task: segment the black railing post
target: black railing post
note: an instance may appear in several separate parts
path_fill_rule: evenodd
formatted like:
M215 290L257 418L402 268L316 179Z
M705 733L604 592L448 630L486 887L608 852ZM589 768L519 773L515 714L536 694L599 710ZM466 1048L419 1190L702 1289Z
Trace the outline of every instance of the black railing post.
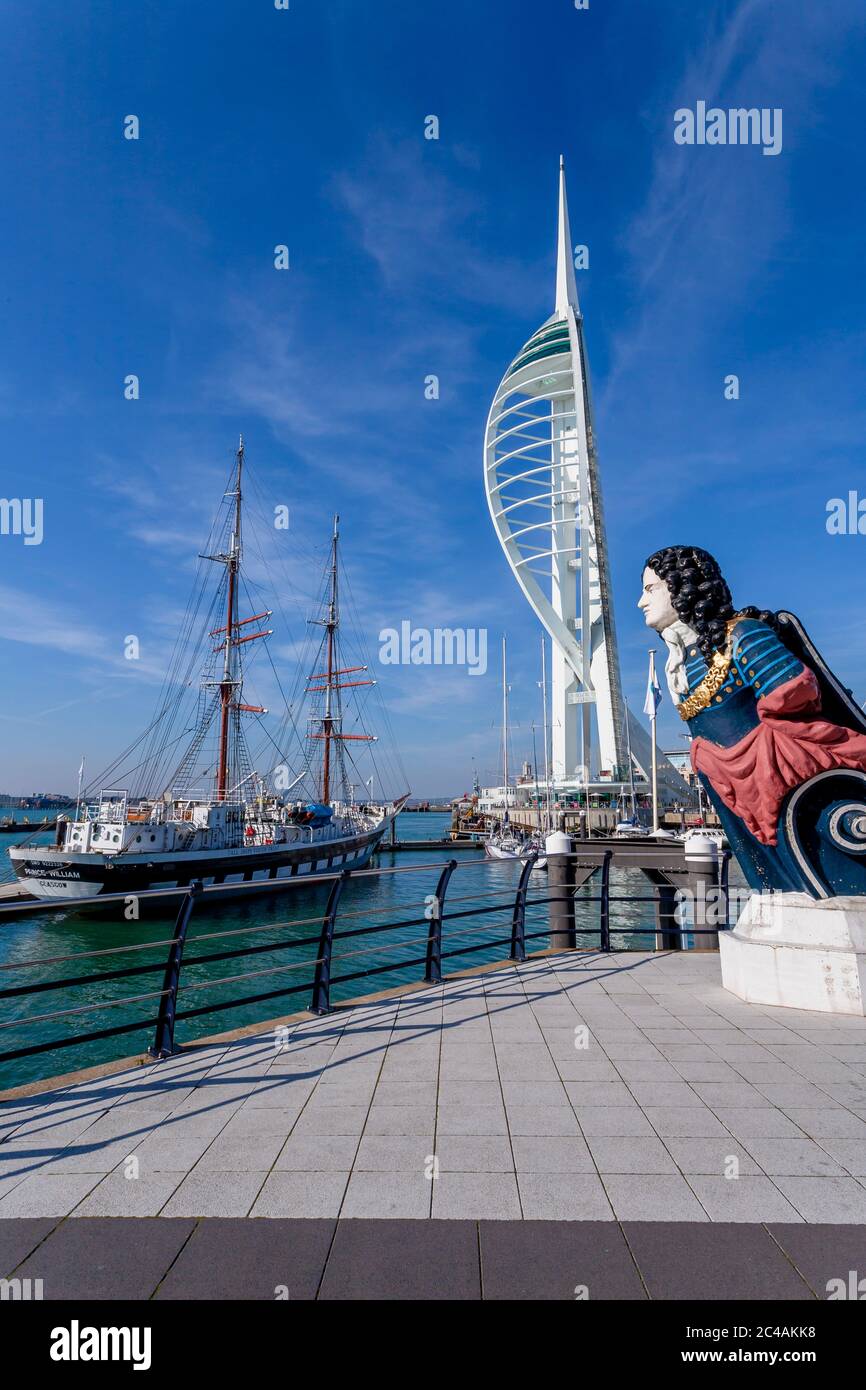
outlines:
M680 950L682 945L682 909L683 905L678 897L679 890L671 883L660 880L656 883L657 895L655 907L655 916L656 932L654 948L661 951Z
M607 850L604 854L601 870L600 932L600 948L602 952L610 952L610 867L613 851Z
M160 1003L154 1044L148 1051L150 1056L157 1060L163 1060L174 1053L174 1027L181 968L186 935L197 896L201 893L203 885L201 880L192 880L180 908L176 923L173 943L170 949L163 982L163 993Z
M330 971L334 929L339 903L343 888L350 875L351 870L343 870L332 886L329 896L319 944L310 1011L317 1014L327 1014L330 1009Z
M528 887L529 877L535 866L538 855L537 850L528 858L523 866L518 885L513 912L510 957L515 962L522 963L526 961L525 938L525 920L526 898Z
M452 858L441 872L435 894L426 902L425 919L431 924L427 944L424 983L439 983L441 979L441 948L442 926L444 915L444 899L450 879L457 866L457 861Z

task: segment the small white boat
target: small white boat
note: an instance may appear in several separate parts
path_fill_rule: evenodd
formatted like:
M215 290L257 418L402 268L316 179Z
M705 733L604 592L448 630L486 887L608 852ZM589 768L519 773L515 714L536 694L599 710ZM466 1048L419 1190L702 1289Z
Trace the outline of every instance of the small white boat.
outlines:
M626 820L618 823L615 828L614 837L619 838L645 838L650 834L649 830L635 821Z
M525 860L533 854L544 854L544 838L538 835L525 837L515 832L509 820L508 741L508 690L506 667L506 639L503 635L502 642L502 737L505 804L502 824L490 834L484 843L486 857L497 860ZM546 857L540 857L536 862L535 868L546 868Z
M525 860L534 854L539 854L534 867L541 869L546 867L547 861L543 851L543 845L535 838L525 840L521 839L507 828L504 832L497 832L490 836L484 845L485 853L489 858L499 860L510 859Z

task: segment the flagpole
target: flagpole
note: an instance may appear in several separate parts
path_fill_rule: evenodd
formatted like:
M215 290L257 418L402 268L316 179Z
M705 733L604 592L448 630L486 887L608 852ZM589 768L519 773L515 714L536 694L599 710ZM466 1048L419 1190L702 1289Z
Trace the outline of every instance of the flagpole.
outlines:
M649 685L651 709L650 716L650 726L652 750L651 767L652 789L652 818L653 822L652 831L654 835L659 829L658 816L658 793L656 728L657 708L657 701L654 693L656 688L655 655L654 649L649 649Z
M545 834L549 834L553 828L551 800L550 764L547 707L547 691L546 668L545 639L542 633L541 644L542 687L543 713L544 755L545 785Z
M634 773L634 767L630 739L629 716L628 702L625 698L625 718L628 764L629 770L630 798L631 820L633 825L637 823L635 800Z
M76 822L78 821L80 810L81 797L82 781L85 764L85 756L83 754L78 773L78 785L76 811Z

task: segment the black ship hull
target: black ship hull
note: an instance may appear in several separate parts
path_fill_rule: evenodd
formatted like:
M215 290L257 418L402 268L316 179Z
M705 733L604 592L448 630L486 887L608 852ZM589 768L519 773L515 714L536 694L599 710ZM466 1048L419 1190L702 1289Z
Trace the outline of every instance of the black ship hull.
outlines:
M387 829L387 822L370 832L301 846L267 846L152 856L74 854L58 849L12 849L9 854L21 886L38 899L68 901L103 894L136 894L155 889L184 889L195 879L206 885L237 885L245 895L257 887L264 892L275 889L289 879L364 867Z

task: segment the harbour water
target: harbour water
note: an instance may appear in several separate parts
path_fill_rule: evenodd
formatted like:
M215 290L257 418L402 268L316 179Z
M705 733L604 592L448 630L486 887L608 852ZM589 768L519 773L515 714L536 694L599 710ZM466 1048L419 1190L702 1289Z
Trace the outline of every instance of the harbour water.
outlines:
M425 898L435 890L441 864L450 854L427 850L391 852L385 848L373 865L400 871L348 883L342 897L332 967L333 978L394 962L391 970L332 986L332 1002L420 980L424 967L400 964L424 955ZM193 917L187 940L187 956L317 936L329 886L298 887L278 895L208 906ZM172 936L175 912L129 921L47 908L44 913L0 923L0 967L133 944L164 942ZM454 855L460 865L448 889L442 952L507 939L519 864L487 860L479 850L459 850ZM183 968L179 1008L198 1007L307 980L313 974L314 944L295 949ZM152 1041L152 1030L145 1030L0 1064L0 1090L139 1052ZM103 982L0 1001L0 1023L145 992L162 986L159 971L135 979ZM150 1017L156 1012L156 1000L51 1021L0 1028L0 1052ZM310 1002L306 992L178 1022L178 1043L297 1011ZM0 969L0 989L166 960L167 948L161 945L135 955L57 963L35 969ZM653 925L653 904L625 900L612 904L611 926L614 946L649 946L653 937L634 935L636 929ZM446 837L451 819L445 814L403 812L397 824L401 842ZM503 906L480 919L449 925L447 907L457 911L457 899L468 898L476 906L481 893ZM443 973L506 957L507 947L494 945L443 959ZM640 871L613 871L611 894L649 897L649 884ZM339 929L400 920L412 923L393 932L340 940ZM290 963L296 970L192 990L184 987ZM526 932L544 930L549 916L546 904L527 908ZM578 894L578 922L597 929L598 902L581 902ZM529 900L547 895L547 875L540 871L533 879ZM243 934L196 946L196 939L210 933L237 931ZM14 878L1 844L0 881ZM528 942L528 950L544 949L545 937ZM599 890L591 885L581 894L585 899Z

